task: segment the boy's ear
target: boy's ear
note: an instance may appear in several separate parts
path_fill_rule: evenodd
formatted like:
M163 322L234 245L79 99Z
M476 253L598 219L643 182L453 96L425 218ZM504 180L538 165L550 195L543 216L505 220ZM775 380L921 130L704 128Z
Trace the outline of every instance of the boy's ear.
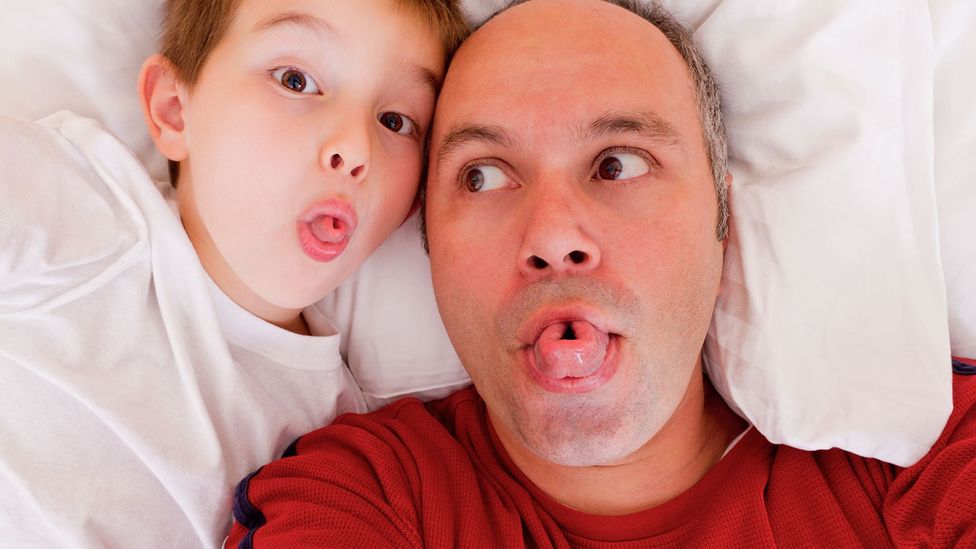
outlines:
M186 159L187 153L184 119L184 86L177 76L175 69L170 61L160 54L154 54L145 61L142 67L138 83L140 97L146 124L157 149L169 160L178 162Z

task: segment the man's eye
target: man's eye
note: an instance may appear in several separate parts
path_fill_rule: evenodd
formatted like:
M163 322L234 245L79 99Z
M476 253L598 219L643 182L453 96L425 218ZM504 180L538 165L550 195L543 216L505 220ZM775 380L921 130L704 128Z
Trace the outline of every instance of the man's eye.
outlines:
M406 135L411 135L415 133L415 125L411 119L401 114L393 112L384 112L379 117L380 123L386 128L395 133Z
M639 155L634 153L619 152L603 158L600 162L596 174L596 178L606 180L625 180L630 179L644 175L650 171L650 167L647 161Z
M272 71L272 77L276 79L283 87L293 92L303 94L319 94L320 92L315 80L308 74L292 67L281 67Z
M497 167L489 165L475 165L464 171L461 176L461 182L468 191L474 193L483 192L498 189L505 185L506 178L504 172Z

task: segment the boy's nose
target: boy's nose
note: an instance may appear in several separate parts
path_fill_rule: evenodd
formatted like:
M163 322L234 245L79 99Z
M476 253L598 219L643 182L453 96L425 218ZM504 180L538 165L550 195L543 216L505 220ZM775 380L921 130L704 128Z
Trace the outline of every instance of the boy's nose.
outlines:
M331 136L322 144L320 152L320 162L323 169L327 172L331 172L342 177L351 177L355 183L359 183L367 176L370 167L371 149L370 137L367 128L360 128L350 121L334 128Z
M367 169L366 163L352 163L354 164L351 168L347 167L346 162L340 153L337 152L332 154L329 160L329 166L334 170L340 172L348 171L349 175L358 181L365 177Z

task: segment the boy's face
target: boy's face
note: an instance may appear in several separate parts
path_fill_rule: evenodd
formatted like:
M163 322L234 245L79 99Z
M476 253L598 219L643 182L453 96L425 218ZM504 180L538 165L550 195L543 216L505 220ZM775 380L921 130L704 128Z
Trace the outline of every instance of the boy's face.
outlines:
M404 219L412 206L419 181L424 136L430 124L435 101L435 88L444 71L444 53L434 30L408 9L395 9L390 0L243 0L224 38L212 52L193 87L181 92L187 157L182 163L178 194L182 221L207 271L227 294L252 312L274 322L323 297L355 270Z

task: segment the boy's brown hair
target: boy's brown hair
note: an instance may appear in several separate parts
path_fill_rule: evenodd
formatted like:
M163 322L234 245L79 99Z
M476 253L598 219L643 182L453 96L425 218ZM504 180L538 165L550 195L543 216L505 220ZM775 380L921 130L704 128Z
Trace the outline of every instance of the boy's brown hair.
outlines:
M195 84L209 55L223 37L236 12L240 0L166 0L164 7L163 28L159 52L170 61L180 80L191 87ZM469 26L460 8L458 0L392 0L395 7L408 9L424 18L437 32L448 61L469 33ZM179 175L179 162L169 161L170 182L175 186Z

